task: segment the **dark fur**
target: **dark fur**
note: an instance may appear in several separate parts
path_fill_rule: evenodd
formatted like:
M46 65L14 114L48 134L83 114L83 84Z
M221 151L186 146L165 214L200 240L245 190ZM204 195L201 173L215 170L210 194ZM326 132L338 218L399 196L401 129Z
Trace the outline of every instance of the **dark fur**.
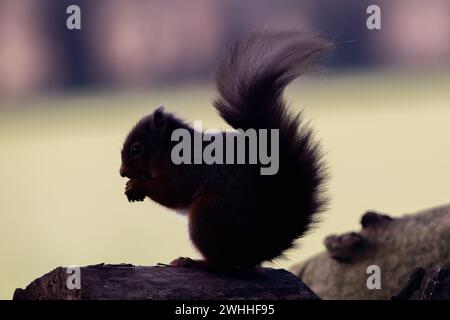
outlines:
M216 81L220 96L215 100L214 105L220 114L232 127L244 129L275 128L280 129L280 165L278 173L272 176L260 175L259 165L174 165L169 158L174 143L170 142L171 131L179 127L191 129L187 124L161 109L142 119L132 130L126 140L122 152L121 174L130 178L126 191L129 200L141 200L146 196L168 207L176 209L188 208L189 231L192 241L210 265L223 267L259 265L261 262L279 257L283 251L293 246L294 241L303 235L316 220L317 213L324 209L323 189L325 172L318 143L314 141L311 130L302 124L302 118L289 112L282 97L284 88L294 79L304 72L311 70L316 59L331 49L332 45L316 35L294 32L264 33L250 35L236 45L218 69ZM130 146L137 141L145 146L144 154L135 160L130 154Z

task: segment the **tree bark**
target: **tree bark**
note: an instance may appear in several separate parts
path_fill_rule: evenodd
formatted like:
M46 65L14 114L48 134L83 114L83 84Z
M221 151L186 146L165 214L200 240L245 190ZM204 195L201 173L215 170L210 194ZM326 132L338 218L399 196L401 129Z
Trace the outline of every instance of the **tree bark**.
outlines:
M396 295L391 298L393 300L450 300L450 269L449 269L438 266L427 272L422 268L418 268L413 272L404 288Z
M113 265L100 264L80 268L80 289L72 289L76 283L71 277L71 272L67 273L68 269L59 267L34 281L24 289L16 289L13 300L68 300L137 299L152 300L171 299L194 300L223 299L318 299L320 298L295 276L286 270L278 269L262 268L250 270L238 270L226 272L210 272L205 270L166 266L135 266L127 264ZM68 279L71 285L67 285Z

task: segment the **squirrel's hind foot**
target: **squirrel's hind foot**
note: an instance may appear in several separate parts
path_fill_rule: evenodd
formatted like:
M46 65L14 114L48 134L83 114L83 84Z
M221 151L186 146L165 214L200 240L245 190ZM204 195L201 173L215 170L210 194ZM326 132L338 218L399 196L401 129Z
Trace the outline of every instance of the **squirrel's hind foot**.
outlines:
M224 271L234 269L230 267L221 266L214 264L212 264L206 260L198 260L192 259L188 257L179 257L171 262L169 265L173 267L180 267L193 269L197 269L211 271Z
M205 260L195 260L188 257L180 257L170 262L169 266L180 267L198 269L203 269L207 268L208 264Z

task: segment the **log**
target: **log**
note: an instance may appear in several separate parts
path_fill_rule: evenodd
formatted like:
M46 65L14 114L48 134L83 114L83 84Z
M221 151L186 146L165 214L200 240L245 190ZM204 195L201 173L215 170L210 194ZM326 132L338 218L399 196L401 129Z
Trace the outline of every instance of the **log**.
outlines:
M15 289L13 300L101 300L105 299L122 300L149 300L159 300L168 299L172 300L245 299L257 300L264 299L281 299L286 300L309 299L319 299L319 297L293 274L285 270L279 269L263 268L231 271L225 272L212 272L204 270L161 265L155 266L136 266L128 264L111 265L105 264L98 264L79 268L79 289L76 288L76 282L73 277L72 269L59 267L35 280L24 289Z
M327 251L294 266L289 269L300 278L309 286L323 299L389 299L401 291L414 269L419 268L430 270L437 265L444 267L450 267L450 205L448 205L397 218L393 218L387 215L374 212L367 212L361 219L362 228L361 232L353 232L342 235L331 235L324 240ZM368 275L367 268L371 265L380 266L381 276L381 289L368 289L367 284Z

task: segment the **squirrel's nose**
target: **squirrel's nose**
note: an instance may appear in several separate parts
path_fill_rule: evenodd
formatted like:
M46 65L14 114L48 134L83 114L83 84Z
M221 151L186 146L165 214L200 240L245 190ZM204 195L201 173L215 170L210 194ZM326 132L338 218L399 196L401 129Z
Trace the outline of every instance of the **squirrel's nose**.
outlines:
M127 175L127 173L125 167L122 165L121 165L119 173L120 173L121 177L126 177Z

